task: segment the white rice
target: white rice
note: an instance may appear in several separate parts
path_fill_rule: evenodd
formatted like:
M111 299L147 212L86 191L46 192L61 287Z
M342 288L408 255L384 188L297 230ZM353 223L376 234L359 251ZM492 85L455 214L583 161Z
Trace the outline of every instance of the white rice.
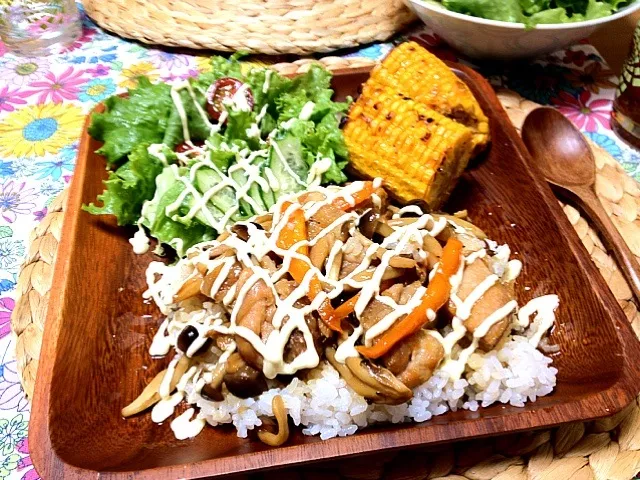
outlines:
M321 364L306 382L295 377L285 388L273 388L254 399L240 399L228 393L223 402L211 402L194 393L193 384L187 385L187 401L200 407L199 417L204 419L213 426L232 423L236 429L239 437L246 437L249 431L262 424L260 416L273 416L271 405L273 395L281 395L290 416L295 424L303 427L303 434L318 435L323 439L354 434L359 429L378 422L398 423L411 421L423 422L450 410L465 409L473 411L497 402L522 407L526 402L551 393L556 383L557 369L551 366L552 360L530 344L526 336L514 335L499 349L486 353L474 353L469 360L463 379L449 381L448 374L438 369L427 382L414 390L414 397L408 402L399 406L370 405L350 388L333 367L327 363Z

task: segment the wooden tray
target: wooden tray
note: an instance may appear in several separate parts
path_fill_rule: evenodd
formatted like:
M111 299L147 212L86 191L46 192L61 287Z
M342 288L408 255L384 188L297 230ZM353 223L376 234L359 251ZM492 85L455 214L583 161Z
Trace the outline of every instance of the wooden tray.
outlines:
M43 357L49 360L40 364L30 428L30 441L33 461L43 478L95 477L98 470L103 478L189 478L256 470L363 453L526 430L611 415L631 402L639 390L640 348L624 314L580 242L553 195L530 162L526 150L488 83L479 75L463 66L451 65L470 86L491 120L493 145L488 154L466 173L447 209L467 208L474 221L496 241L509 243L524 265L517 290L520 303L542 294L556 292L562 301L551 340L562 347L554 362L559 371L556 392L522 408L498 405L475 412L461 411L442 415L422 424L370 428L350 437L322 441L315 437L305 437L297 430L285 448L271 449L256 440L237 438L233 428L207 428L195 439L181 442L174 439L167 422L159 427L146 414L124 421L119 412L167 362L150 360L146 351L161 317L156 309L142 302L141 295L145 288L144 271L154 255L136 256L127 242L133 231L117 228L113 219L94 217L80 210L81 203L92 201L102 188L101 181L105 176L103 159L92 153L100 145L84 133L68 204L46 325ZM367 78L368 70L335 73L334 84L338 98L356 94L359 85Z

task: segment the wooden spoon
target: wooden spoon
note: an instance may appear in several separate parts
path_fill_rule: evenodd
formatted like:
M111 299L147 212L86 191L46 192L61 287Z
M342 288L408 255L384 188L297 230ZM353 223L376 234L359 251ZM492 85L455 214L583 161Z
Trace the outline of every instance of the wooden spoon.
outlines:
M543 107L532 111L526 118L522 128L522 138L538 167L549 183L560 188L569 193L569 197L587 214L613 253L620 269L627 280L636 300L640 303L640 267L633 254L602 206L595 192L595 161L591 149L580 131L563 115L553 108Z

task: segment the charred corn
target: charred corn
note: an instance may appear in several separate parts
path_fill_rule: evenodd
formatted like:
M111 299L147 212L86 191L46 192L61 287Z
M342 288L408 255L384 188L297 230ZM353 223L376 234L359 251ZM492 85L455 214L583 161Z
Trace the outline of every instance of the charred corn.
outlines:
M375 68L363 88L362 94L352 106L344 130L345 140L350 152L351 167L364 177L381 177L392 194L402 202L423 198L433 210L440 208L469 162L471 156L483 149L489 141L489 122L468 87L441 61L414 42L408 42L395 48L381 64Z
M423 199L434 209L439 208L447 196L454 183L466 166L473 150L473 130L389 88L367 83L364 87L362 94L352 107L344 131L352 167L362 175L369 178L382 177L387 187L395 197L404 202L416 199Z
M489 141L489 123L480 106L465 83L439 59L414 42L406 42L395 48L380 65L373 70L369 82L390 88L419 103L440 113L445 116L462 124L473 130L473 145L475 153L481 151Z

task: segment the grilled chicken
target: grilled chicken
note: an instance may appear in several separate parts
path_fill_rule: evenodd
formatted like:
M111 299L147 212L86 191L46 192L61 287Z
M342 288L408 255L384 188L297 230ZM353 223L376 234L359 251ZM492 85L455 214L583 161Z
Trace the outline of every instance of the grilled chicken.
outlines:
M463 324L471 334L483 323L486 318L509 302L514 299L510 290L498 281L477 301L471 310L469 318ZM484 259L478 259L465 268L460 286L457 295L463 301L484 280L493 273ZM510 323L510 317L508 316L492 326L480 342L480 347L486 351L491 350L499 342ZM449 307L451 314L455 314L455 308L450 302Z

